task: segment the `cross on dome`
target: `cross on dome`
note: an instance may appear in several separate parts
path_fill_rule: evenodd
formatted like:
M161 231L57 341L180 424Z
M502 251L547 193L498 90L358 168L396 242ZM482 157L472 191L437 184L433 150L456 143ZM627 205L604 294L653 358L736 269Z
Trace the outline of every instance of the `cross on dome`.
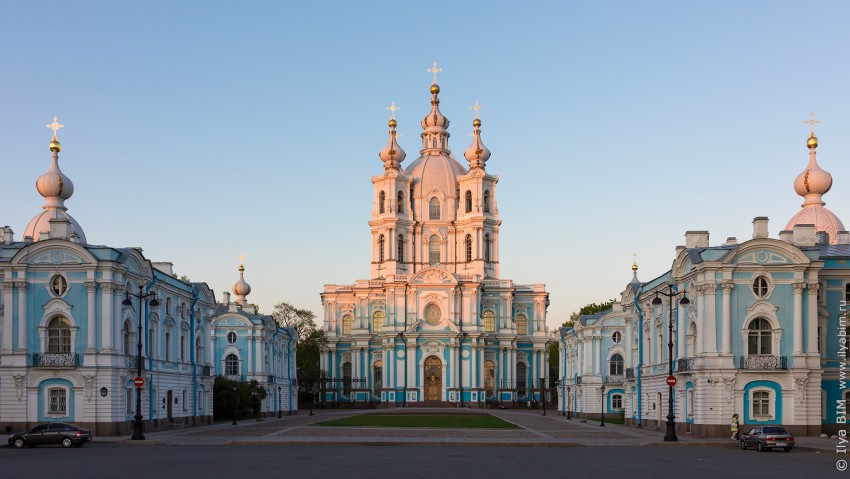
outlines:
M437 84L437 74L438 72L442 72L443 70L442 68L438 68L436 62L433 62L433 67L427 70L429 73L433 73L434 77L433 82L433 84Z
M479 119L479 110L484 107L479 105L478 100L476 100L475 103L476 104L470 107L470 108L474 110L475 114L475 119Z
M814 136L814 126L815 124L819 124L822 122L819 120L815 120L813 111L810 115L810 119L808 120L803 121L803 124L807 124L810 125L811 131L811 135Z
M391 111L391 120L395 120L395 112L401 108L397 106L396 106L393 101L390 106L386 107L386 111L387 110Z
M58 130L64 127L64 125L59 123L58 124L57 118L58 117L54 116L53 123L46 125L46 127L53 130L53 139L56 140L57 138L57 134Z

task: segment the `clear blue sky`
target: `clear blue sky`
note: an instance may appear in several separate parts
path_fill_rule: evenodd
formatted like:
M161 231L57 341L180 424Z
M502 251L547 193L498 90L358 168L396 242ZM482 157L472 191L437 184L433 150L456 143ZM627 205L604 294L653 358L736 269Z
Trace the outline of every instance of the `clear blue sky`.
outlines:
M582 305L616 297L631 278L632 252L638 252L639 277L645 281L667 271L686 230L710 230L712 245L731 237L750 239L752 217L768 216L773 237L802 204L791 183L807 162L805 118L813 111L819 119L819 162L835 179L826 205L850 226L850 53L850 1L582 2L40 2L4 0L0 5L0 165L3 195L0 223L12 226L18 238L43 203L33 183L48 168L50 131L43 127L57 114L63 124L61 166L77 187L67 205L93 244L142 247L149 259L173 262L176 273L208 283L219 296L237 280L238 255L244 254L252 300L267 314L281 300L322 313L319 295L325 283L348 283L369 277L371 176L383 172L377 154L386 142L387 104L397 102L400 140L410 162L418 155L420 121L429 110L430 63L440 63L441 110L452 121L450 145L459 159L471 140L472 103L482 103L483 139L492 152L487 171L499 176L502 276L520 283L546 283L551 295L548 325L557 326Z

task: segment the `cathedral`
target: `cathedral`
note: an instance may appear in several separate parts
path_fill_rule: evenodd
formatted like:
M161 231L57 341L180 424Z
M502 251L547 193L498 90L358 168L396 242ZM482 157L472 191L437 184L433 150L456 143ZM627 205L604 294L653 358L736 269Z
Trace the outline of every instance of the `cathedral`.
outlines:
M48 421L72 422L90 429L94 435L129 434L135 414L140 413L146 430L212 423L213 415L213 381L217 375L245 381L256 380L268 391L261 410L266 415L296 412L295 343L298 337L293 328L279 328L269 316L258 315L245 298L251 291L243 276L243 266L233 291L237 298L232 303L228 292L220 304L206 283L183 280L173 273L172 263L150 261L139 248L111 247L90 243L79 223L69 213L65 203L74 193L74 184L59 168L60 144L55 133L63 126L53 119L54 136L49 145L52 156L49 170L37 179L36 189L45 199L43 210L30 221L18 242L9 226L0 229L0 426L17 432Z
M546 320L548 295L543 284L520 285L500 276L500 221L496 190L499 177L485 171L491 153L481 140L481 120L475 115L471 144L464 154L468 167L457 161L449 146L449 120L441 113L436 78L430 88L430 110L422 121L420 156L403 168L406 154L397 141L395 115L389 121L389 141L379 153L384 172L371 178L374 190L370 227L371 232L370 277L350 284L328 284L321 293L328 344L321 357L321 367L326 377L322 384L322 401L337 403L364 403L401 406L417 403L479 406L504 404L521 405L539 397L538 384L548 376L546 345L550 340Z
M850 237L839 218L826 207L822 198L832 187L832 176L818 165L816 154L818 142L813 129L806 143L809 153L808 164L794 182L794 189L805 201L776 238L769 237L767 217L753 219L752 239L740 242L733 237L720 244L710 245L708 231L687 231L684 245L678 247L671 268L660 276L645 282L638 280L636 263L633 267L633 278L610 310L581 317L574 326L559 329L559 410L564 414L581 417L621 416L625 423L664 431L671 403L677 432L699 436L728 436L731 417L737 413L745 431L760 425L782 425L797 435L836 434L848 394L839 372L848 355L843 339L848 333L845 314L850 296ZM676 380L672 387L667 381L671 369Z

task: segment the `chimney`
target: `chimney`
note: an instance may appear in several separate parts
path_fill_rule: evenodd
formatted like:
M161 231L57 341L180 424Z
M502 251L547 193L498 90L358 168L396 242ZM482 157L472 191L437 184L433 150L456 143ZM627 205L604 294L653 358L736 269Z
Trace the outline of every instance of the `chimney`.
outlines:
M52 218L48 220L49 224L49 233L50 239L58 239L69 240L71 229L71 222L66 218Z
M737 240L736 237L728 237L725 244L728 245L735 245L737 244Z
M838 231L837 238L838 245L839 244L850 244L850 232L846 231Z
M798 224L794 226L793 233L793 244L799 247L815 246L816 242L816 230L814 224Z
M764 238L769 237L768 230L768 217L755 217L752 222L753 226L753 239Z
M828 245L830 240L829 239L829 233L825 231L817 231L816 234L816 244L821 245Z
M12 230L9 226L4 226L0 231L0 240L3 244L7 245L11 244L14 240L14 234Z
M783 230L779 232L779 239L788 243L793 244L793 231L789 230Z
M229 305L230 303L230 293L228 292L224 292L223 295L223 304L225 305Z
M686 248L707 248L709 245L709 231L686 231L685 235L686 239Z

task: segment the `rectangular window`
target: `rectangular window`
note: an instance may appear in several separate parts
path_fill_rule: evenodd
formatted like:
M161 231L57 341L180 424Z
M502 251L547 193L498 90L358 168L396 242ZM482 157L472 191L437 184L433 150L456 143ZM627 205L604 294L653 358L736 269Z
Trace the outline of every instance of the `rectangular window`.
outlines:
M66 390L62 388L52 388L48 390L49 398L48 414L67 414L67 403Z
M204 399L203 392L199 390L198 395L198 400L197 398L198 405L198 409L199 411L203 411L204 407Z
M166 361L170 361L171 359L171 334L170 332L166 332L165 337L165 357Z
M763 391L757 391L753 393L753 409L752 414L756 417L766 417L770 416L770 397L769 392Z
M185 390L183 390L182 395L182 400L183 410L184 412L188 410L187 407L187 391Z
M133 389L126 389L126 415L134 415L134 402Z

